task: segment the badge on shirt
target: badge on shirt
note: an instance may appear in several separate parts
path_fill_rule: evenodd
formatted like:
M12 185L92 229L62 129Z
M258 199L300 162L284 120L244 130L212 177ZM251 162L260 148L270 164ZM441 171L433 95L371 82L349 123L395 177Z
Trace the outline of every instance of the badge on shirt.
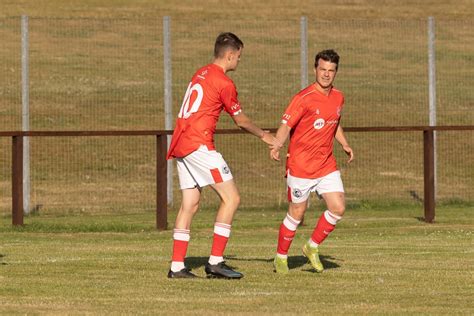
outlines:
M325 120L323 118L320 118L316 119L313 125L315 129L319 130L319 129L323 128L325 124Z

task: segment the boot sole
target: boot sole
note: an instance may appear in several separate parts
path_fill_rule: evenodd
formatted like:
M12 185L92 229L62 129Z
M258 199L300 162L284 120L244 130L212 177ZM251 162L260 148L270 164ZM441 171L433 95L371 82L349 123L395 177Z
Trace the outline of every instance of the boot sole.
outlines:
M244 276L238 277L230 277L221 275L211 274L207 274L206 278L207 277L209 279L225 279L229 280L234 279L240 279Z

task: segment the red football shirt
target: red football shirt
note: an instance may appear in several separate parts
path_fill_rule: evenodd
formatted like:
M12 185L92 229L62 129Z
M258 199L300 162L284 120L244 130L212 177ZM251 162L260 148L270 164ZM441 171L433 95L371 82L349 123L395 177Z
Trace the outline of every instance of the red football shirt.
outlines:
M328 96L317 90L314 84L312 84L295 95L283 115L282 119L282 123L286 123L291 128L290 135L290 141L286 165L291 175L301 178L313 179L322 177L338 169L335 158L333 154L333 141L339 122L344 101L343 94L333 87Z
M225 75L224 71L220 66L213 64L209 64L199 69L193 76L186 92L184 98L176 123L167 157L167 159L178 157L183 157L198 149L202 145L206 145L210 151L215 149L214 142L214 135L219 117L223 109L231 115L238 115L241 111L240 101L238 101L236 88L232 80Z

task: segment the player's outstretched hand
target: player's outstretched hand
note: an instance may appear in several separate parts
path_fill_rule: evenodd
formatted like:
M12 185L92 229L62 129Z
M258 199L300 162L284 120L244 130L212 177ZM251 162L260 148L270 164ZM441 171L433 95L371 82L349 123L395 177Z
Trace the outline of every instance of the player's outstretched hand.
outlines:
M274 148L273 149L272 148L270 152L270 156L273 160L277 161L280 161L279 154L279 148Z
M277 143L278 143L275 137L267 131L265 131L265 132L262 137L261 137L263 141L267 144L268 144L271 149L276 147Z
M347 146L343 146L343 149L345 152L349 157L348 161L347 162L347 163L351 163L352 162L354 158L354 154L352 148L350 146L346 145Z

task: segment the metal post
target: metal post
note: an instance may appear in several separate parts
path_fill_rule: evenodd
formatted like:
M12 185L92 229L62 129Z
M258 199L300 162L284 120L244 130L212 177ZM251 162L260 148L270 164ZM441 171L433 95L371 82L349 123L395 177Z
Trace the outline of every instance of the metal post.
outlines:
M167 164L166 158L167 148L167 135L157 135L156 144L156 182L157 188L156 221L156 228L160 230L166 230L167 228Z
M23 225L23 136L13 136L12 139L12 225Z
M425 130L423 133L424 167L424 214L425 222L430 223L434 222L435 212L435 187L434 160L434 130Z
M300 19L300 57L301 79L301 89L307 88L308 84L308 49L307 26L307 17L303 15ZM301 226L304 226L304 216L300 223ZM309 209L310 203L309 198L307 202L307 206Z
M22 76L22 131L29 131L29 43L28 20L28 16L23 15L21 18L21 31L22 45L21 54ZM29 138L24 136L23 145L23 187L23 201L22 199L24 213L29 215L30 209L30 161Z
M435 26L433 17L428 17L428 64L429 86L429 126L436 126L437 122L436 105L436 72L435 49ZM434 131L434 138L433 142L434 152L434 173L435 197L436 199L437 183L437 171L436 138L436 131Z
M308 86L308 50L307 27L307 18L303 15L300 20L300 41L301 57L300 61L301 71L301 89L302 89Z
M165 118L165 130L173 130L172 117L172 78L171 55L171 48L170 25L170 17L166 15L163 19L163 43L164 75L164 96ZM172 159L166 163L168 164L167 168L168 172L167 179L167 199L169 204L172 205L173 203L173 164ZM171 142L171 135L167 135L167 147L168 149Z

